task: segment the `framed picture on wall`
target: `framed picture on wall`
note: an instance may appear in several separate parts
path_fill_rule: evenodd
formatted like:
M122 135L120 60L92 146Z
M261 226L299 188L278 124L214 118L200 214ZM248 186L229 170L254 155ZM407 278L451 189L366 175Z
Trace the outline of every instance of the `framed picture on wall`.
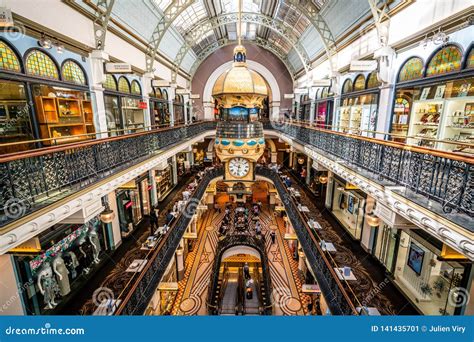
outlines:
M425 251L422 248L415 244L416 243L411 242L410 245L407 264L416 274L420 275L421 273Z
M353 214L354 212L354 198L353 196L349 196L348 199L348 207L347 209L349 213Z
M436 88L436 92L434 98L435 100L440 99L442 99L444 96L445 91L446 87L446 85L441 85Z
M430 87L426 87L428 88L423 88L422 92L420 96L420 100L425 100L427 99L430 92Z

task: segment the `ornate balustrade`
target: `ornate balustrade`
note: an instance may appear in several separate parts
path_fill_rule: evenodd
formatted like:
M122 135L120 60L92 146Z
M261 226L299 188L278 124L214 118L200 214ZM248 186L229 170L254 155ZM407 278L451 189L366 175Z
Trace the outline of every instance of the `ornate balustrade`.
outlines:
M265 122L264 128L274 130L284 133L296 141L304 145L310 145L322 151L325 155L341 161L345 161L348 166L352 165L368 171L374 174L381 180L389 181L413 191L415 195L421 195L425 198L440 204L444 213L448 214L454 212L474 218L474 159L463 155L403 144L341 133L288 122Z
M96 182L156 155L159 150L181 142L185 139L194 137L203 132L215 129L215 122L202 122L193 124L178 126L115 137L40 149L32 151L0 156L0 227L12 221L87 187Z
M136 273L128 282L117 299L120 303L115 315L143 315L157 288L163 275L175 252L178 247L181 240L210 181L215 178L223 175L223 168L216 168L205 173L201 180L188 201L184 209L175 220L168 232L155 249L149 252L146 258L147 262L144 268L140 273Z

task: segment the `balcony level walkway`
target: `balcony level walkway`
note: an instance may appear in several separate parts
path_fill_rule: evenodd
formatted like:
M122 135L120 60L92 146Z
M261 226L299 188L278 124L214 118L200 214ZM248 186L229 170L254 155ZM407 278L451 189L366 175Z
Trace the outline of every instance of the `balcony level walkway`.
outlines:
M92 315L97 308L93 300L93 294L96 289L100 287L111 289L114 294L114 298L117 298L125 285L132 273L124 272L135 259L140 259L147 251L139 250L150 234L150 225L149 220L146 216L132 234L124 240L117 250L113 253L104 254L101 258L107 258L105 265L92 276L87 282L84 288L71 300L69 305L64 308L60 314L69 315ZM192 181L193 177L183 177L177 185L163 201L159 203L158 208L160 209L159 224L161 227L165 222L165 218L167 209L171 209L175 202L180 197L182 192L187 186Z
M301 203L309 208L310 212L306 216L315 220L320 223L322 229L317 231L320 237L327 242L333 243L338 252L330 254L340 267L347 266L351 267L357 280L349 283L360 302L370 307L376 307L382 315L415 315L419 314L412 305L389 280L389 276L385 274L385 269L380 265L376 259L362 249L360 243L352 239L350 235L339 223L324 206L324 201L309 191L305 185L292 174L285 172L285 174L291 177L293 181L293 187L300 191L301 195Z

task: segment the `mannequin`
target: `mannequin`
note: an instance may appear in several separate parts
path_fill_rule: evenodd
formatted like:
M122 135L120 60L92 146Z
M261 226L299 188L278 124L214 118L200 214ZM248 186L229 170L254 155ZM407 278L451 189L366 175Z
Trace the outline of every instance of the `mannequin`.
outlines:
M63 258L62 257L62 253L61 253L52 261L53 270L57 277L57 283L59 284L59 288L61 296L65 296L70 293L70 286L69 279L68 275L69 273L67 269Z
M49 263L45 263L44 265L38 274L37 282L37 286L40 292L44 298L45 309L50 309L54 308L57 304L55 301L56 294L59 292L59 288L56 279L53 275L53 271Z
M97 233L95 230L91 230L89 233L89 239L91 243L92 247L93 255L93 262L97 264L100 262L99 256L101 251L100 241Z
M74 279L77 277L77 269L79 266L79 262L76 255L73 251L68 251L70 252L65 253L64 257L66 261L66 265L71 275L71 278Z
M90 268L89 268L93 260L92 251L92 245L87 241L85 237L83 237L79 242L79 247L80 257L83 268L83 272L87 275L90 271Z

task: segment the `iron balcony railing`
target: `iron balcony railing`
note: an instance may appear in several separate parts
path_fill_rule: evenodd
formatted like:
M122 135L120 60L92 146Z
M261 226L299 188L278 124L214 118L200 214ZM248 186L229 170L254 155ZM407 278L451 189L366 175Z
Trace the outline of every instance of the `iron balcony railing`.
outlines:
M327 157L340 161L344 161L348 166L361 171L366 171L378 181L385 181L392 185L405 187L408 191L402 191L402 195L422 205L427 206L451 220L458 220L460 215L448 215L452 213L460 214L466 218L474 216L474 158L458 154L382 140L346 134L289 122L264 122L265 129L275 130L285 134L295 141L307 146L309 145L319 150ZM432 202L438 203L438 209L430 204ZM466 222L464 218L459 222Z
M217 123L216 136L220 138L240 139L244 139L257 138L263 137L263 126L261 122L240 123L232 122L221 121Z
M295 230L298 240L302 247L305 255L316 277L318 284L332 314L335 315L358 315L356 309L356 305L362 307L362 305L348 283L339 279L334 269L339 267L335 261L323 251L317 239L313 234L306 221L298 209L297 205L284 185L278 173L265 167L256 167L256 174L271 180L274 184L278 192L280 198L284 205L286 214Z
M193 124L177 126L114 137L92 140L85 142L68 144L12 154L0 156L0 227L31 213L38 209L48 205L103 179L152 157L160 153L163 148L169 148L187 138L191 138L203 132L215 130L215 122L202 122Z
M211 180L223 175L223 168L216 168L211 170L207 170L187 202L185 207L174 221L168 232L155 249L151 250L145 258L147 262L143 270L139 273L134 273L122 290L116 299L116 303L120 303L115 313L117 315L143 315L155 292L184 234Z

